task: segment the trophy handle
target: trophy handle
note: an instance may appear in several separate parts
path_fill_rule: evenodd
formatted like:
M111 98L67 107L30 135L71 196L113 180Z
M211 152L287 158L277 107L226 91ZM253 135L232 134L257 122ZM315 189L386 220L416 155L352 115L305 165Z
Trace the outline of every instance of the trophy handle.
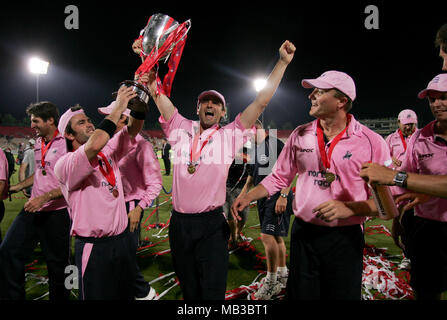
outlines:
M126 80L120 83L120 87L124 86L131 87L133 91L138 95L129 101L127 108L137 112L141 112L145 113L149 111L148 105L150 98L150 94L149 90L146 85L136 81ZM116 100L117 92L112 93L112 98Z

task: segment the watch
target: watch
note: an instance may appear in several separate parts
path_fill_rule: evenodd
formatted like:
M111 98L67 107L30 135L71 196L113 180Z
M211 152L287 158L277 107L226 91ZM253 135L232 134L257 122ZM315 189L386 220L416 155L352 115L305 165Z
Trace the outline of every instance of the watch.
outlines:
M406 188L407 184L407 180L408 174L404 171L399 171L395 176L393 179L394 184L397 186Z

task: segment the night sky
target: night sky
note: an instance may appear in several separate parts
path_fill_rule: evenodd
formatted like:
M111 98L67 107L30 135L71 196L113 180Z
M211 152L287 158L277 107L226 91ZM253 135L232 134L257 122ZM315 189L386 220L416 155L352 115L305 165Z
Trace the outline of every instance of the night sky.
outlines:
M79 102L96 123L101 118L96 111L97 107L108 105L111 101L111 94L123 80L131 79L141 62L131 49L131 45L152 14L159 12L169 15L181 23L190 18L192 24L173 86L171 100L187 118L196 118L195 105L198 94L207 89L215 89L223 93L229 104L231 120L255 98L252 80L258 76L267 76L278 59L278 49L285 39L292 41L298 47L295 57L287 70L279 89L265 112L266 123L273 121L276 126L295 126L313 120L308 114L310 104L307 98L310 91L301 87L300 83L303 78L314 78L328 70L340 70L352 75L357 87L357 97L352 112L357 119L387 117L396 117L402 109L411 108L418 113L421 125L432 120L427 101L417 99L417 95L437 73L441 73L442 62L434 45L435 33L442 24L447 23L446 5L441 2L397 2L385 1L353 2L289 1L256 2L252 1L120 1L25 1L2 5L0 16L0 107L2 113L11 113L17 118L26 117L25 108L36 99L36 77L28 72L27 59L34 55L50 61L49 73L39 78L39 99L53 101L62 112ZM79 30L67 30L63 24L67 16L64 12L66 5L76 5L79 10ZM379 8L379 30L365 29L365 7L371 3ZM146 122L155 123L159 114L152 102Z

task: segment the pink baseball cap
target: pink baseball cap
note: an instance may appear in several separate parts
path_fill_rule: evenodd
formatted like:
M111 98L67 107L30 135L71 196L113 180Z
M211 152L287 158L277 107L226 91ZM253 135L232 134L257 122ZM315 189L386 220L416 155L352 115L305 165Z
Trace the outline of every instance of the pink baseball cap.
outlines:
M103 115L109 115L112 111L115 106L116 102L117 101L113 101L111 104L106 107L102 107L98 108L98 112ZM127 108L127 109L122 113L128 117L130 116L130 109Z
M427 88L419 92L418 96L420 99L424 99L430 92L430 91L443 92L447 92L447 74L443 73L438 75L431 80L428 85Z
M304 79L301 83L304 88L332 89L334 88L339 90L347 96L353 101L355 100L356 96L356 89L355 84L352 78L347 74L343 72L337 71L326 71L316 79Z
M204 97L209 96L213 96L218 98L222 103L225 108L226 104L224 96L222 94L215 90L209 90L202 92L198 97L197 105L198 103L198 106L200 102Z
M64 114L60 117L58 125L58 130L61 135L64 136L65 131L69 121L70 121L73 116L77 114L84 113L84 111L85 110L81 109L74 111L72 111L70 107Z
M416 114L413 110L409 109L405 109L400 112L398 116L398 120L401 121L399 122L405 125L406 124L413 123L417 124L418 123L418 119Z

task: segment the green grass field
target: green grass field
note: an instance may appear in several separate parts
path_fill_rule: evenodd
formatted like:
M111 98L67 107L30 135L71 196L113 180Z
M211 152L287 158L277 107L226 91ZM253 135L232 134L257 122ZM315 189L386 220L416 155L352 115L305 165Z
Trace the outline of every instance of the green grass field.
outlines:
M141 238L150 240L154 245L140 250L137 254L137 258L142 274L148 282L160 276L173 272L170 254L165 252L169 247L167 235L167 228L163 229L150 228L147 226L159 223L164 224L168 221L172 207L169 194L162 190L159 197L159 208L158 221L154 213L147 221L148 216L153 212L154 208L145 209L143 218ZM248 220L243 231L246 237L252 238L252 247L246 250L240 249L230 255L227 290L231 290L241 286L251 284L260 271L265 271L265 261L261 259L265 254L259 235L260 230L258 226L259 222L256 207L250 209ZM31 300L38 299L47 299L48 287L46 283L47 269L40 248L37 247L27 266L27 279L26 283L27 299ZM402 251L395 246L391 238L383 234L365 235L366 244L387 249L387 254L394 263L398 264L402 258ZM1 225L2 237L6 235L8 229L15 217L21 210L26 199L22 194L16 194L11 201L5 200L6 213ZM175 274L152 284L159 295L175 284ZM183 299L179 286L175 286L165 295L160 300ZM384 224L391 231L391 222L376 219L366 223L367 226ZM170 192L172 184L172 176L162 176L164 189ZM17 172L12 178L11 184L17 183ZM289 249L289 238L285 238L286 246ZM163 164L161 160L160 164L163 169ZM377 299L384 298L378 295ZM77 294L76 289L72 292ZM74 294L72 299L76 299ZM291 220L292 226L293 216Z

